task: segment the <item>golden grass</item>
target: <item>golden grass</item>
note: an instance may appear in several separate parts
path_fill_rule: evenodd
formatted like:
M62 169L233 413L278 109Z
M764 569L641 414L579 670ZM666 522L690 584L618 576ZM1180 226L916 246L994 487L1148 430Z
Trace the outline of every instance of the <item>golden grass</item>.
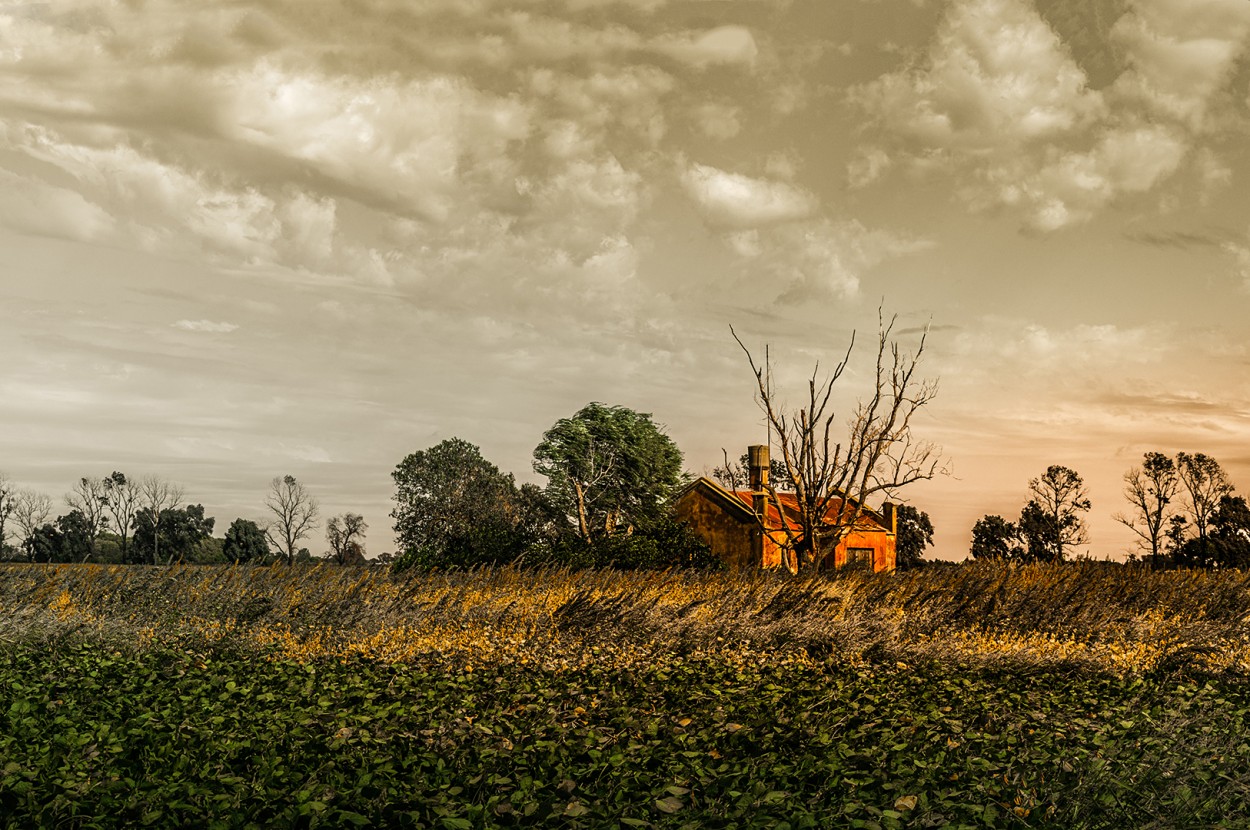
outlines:
M1099 563L1017 567L981 563L891 575L848 574L800 580L773 573L734 574L500 569L394 577L381 568L297 567L173 567L13 564L0 566L0 639L82 637L128 647L230 648L302 660L362 656L392 662L433 661L466 670L489 663L529 664L558 669L594 662L625 666L687 654L715 655L726 660L961 661L1020 664L1068 664L1117 673L1141 673L1187 666L1213 672L1250 674L1250 577L1239 572L1163 572Z

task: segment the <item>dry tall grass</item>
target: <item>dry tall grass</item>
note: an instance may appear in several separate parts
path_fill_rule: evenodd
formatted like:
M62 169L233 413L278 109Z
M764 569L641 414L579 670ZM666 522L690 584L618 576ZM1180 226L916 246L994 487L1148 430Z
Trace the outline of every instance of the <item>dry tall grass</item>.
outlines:
M395 577L378 568L195 567L156 568L17 564L0 566L0 640L85 637L128 648L161 644L189 648L236 648L303 659L363 655L387 661L435 660L468 667L492 660L561 668L592 661L630 664L676 654L720 654L728 659L771 660L921 661L935 659L1041 665L1065 664L1120 673L1141 673L1187 667L1212 672L1250 674L1250 575L1239 572L1155 571L1101 563L1017 567L981 563L887 575L849 573L799 580L774 573L729 574L497 569Z

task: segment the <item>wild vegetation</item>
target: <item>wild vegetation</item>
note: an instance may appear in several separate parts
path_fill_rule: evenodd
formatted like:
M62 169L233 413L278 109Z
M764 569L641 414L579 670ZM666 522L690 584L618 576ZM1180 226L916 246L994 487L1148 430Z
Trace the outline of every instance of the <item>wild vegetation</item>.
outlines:
M1247 740L1250 577L1234 572L1173 571L1095 564L1012 566L990 564L805 579L768 574L490 569L394 577L380 568L0 566L0 678L11 695L0 711L0 814L21 826L402 826L459 828L503 826L1234 827L1250 822Z

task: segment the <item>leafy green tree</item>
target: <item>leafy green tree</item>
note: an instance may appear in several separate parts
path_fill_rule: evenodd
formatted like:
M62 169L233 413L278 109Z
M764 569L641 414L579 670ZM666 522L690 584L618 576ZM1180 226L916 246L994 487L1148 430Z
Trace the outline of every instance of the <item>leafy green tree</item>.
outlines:
M1030 481L1029 488L1032 498L1021 516L1020 527L1029 542L1029 556L1041 561L1062 562L1070 548L1087 542L1088 538L1084 521L1080 515L1091 508L1081 476L1072 469L1059 465L1051 465L1043 475Z
M972 531L973 536L970 553L973 558L979 560L995 560L1012 561L1021 559L1026 554L1021 542L1019 530L1015 524L998 515L985 515L974 524Z
M67 561L62 559L63 541L62 535L53 524L47 523L32 531L27 537L23 545L31 562L45 563Z
M24 544L29 558L33 562L75 563L88 561L93 551L94 536L90 520L76 509L56 518L54 523L44 524L29 535Z
M240 564L260 564L266 561L269 555L269 546L263 530L253 521L237 517L227 530L224 538L222 552L227 561Z
M138 510L134 518L135 527L133 542L136 549L150 561L158 562L157 557L162 556L166 558L165 564L171 565L190 557L204 540L211 536L215 521L213 517L205 517L203 505L195 504L177 508L167 508L156 514L148 507Z
M663 514L667 502L681 484L682 454L673 441L652 421L650 414L636 412L628 408L592 402L569 418L560 419L545 434L534 452L534 470L548 478L547 498L574 521L579 535L586 542L656 522Z
M395 568L467 567L479 564L509 561L520 555L528 542L518 530L523 524L522 502L511 475L502 473L496 466L483 458L478 447L460 438L451 438L427 449L407 455L391 474L396 484L395 507L391 514L400 551L395 563Z
M911 505L899 505L897 509L896 565L900 570L919 566L926 548L932 546L934 530L928 514Z

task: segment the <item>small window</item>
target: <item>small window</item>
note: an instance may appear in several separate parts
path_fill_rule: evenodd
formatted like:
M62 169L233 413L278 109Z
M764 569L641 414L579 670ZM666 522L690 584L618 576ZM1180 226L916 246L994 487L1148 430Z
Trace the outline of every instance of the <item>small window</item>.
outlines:
M874 564L874 554L875 552L873 548L849 548L847 551L846 564L847 567L872 569Z

